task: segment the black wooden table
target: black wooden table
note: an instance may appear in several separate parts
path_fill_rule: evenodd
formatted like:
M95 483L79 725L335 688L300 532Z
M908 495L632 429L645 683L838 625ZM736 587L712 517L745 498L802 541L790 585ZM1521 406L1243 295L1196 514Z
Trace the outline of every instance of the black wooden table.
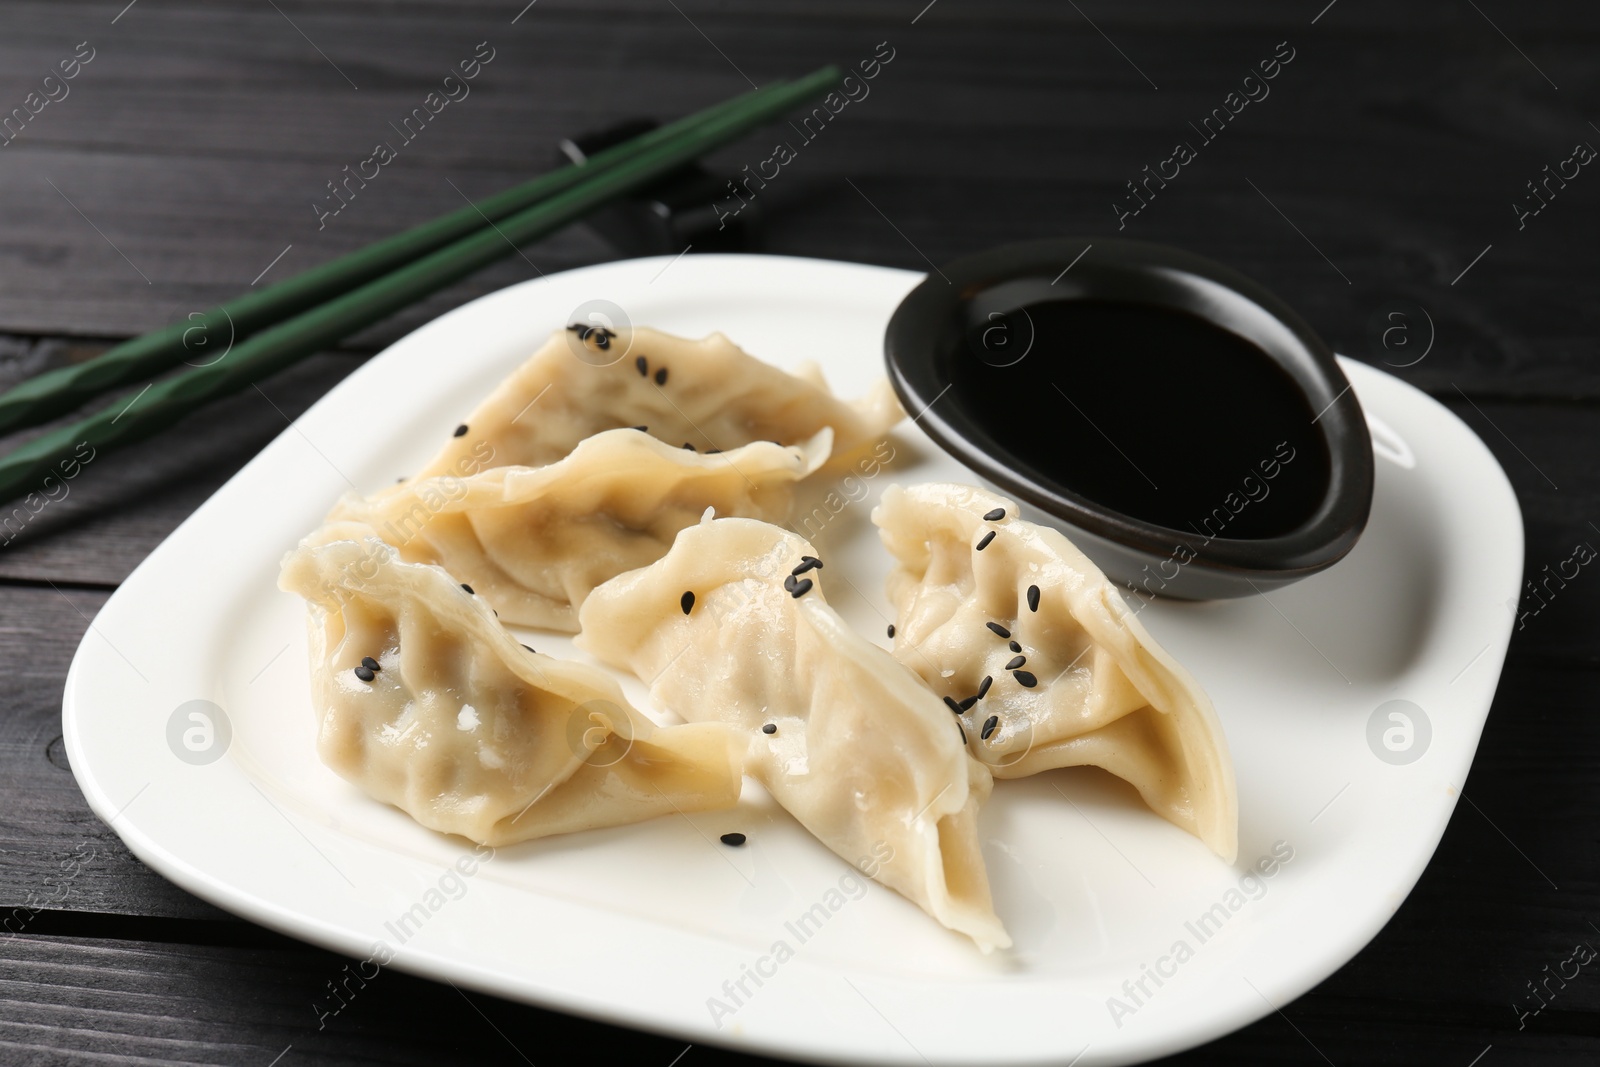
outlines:
M92 355L113 341L180 318L269 275L298 270L547 168L559 138L629 117L673 117L772 78L893 50L871 90L761 192L763 250L921 268L997 242L1038 235L1113 234L1173 242L1230 263L1276 288L1342 352L1389 367L1460 413L1502 461L1522 500L1530 578L1600 541L1599 173L1573 160L1576 145L1600 145L1600 14L1591 3L1472 0L982 3L972 0L535 1L107 0L8 4L0 12L0 384ZM315 1005L347 961L221 914L140 865L83 802L62 749L59 696L70 655L108 594L174 526L320 394L381 346L459 302L520 279L627 254L580 226L293 370L188 420L174 434L96 462L0 549L0 1063L545 1063L587 1058L664 1066L752 1061L724 1052L580 1021L386 971L320 1030ZM1510 1064L1600 1062L1600 978L1584 969L1532 1015L1529 991L1585 940L1600 945L1600 854L1596 848L1600 577L1584 569L1552 598L1527 598L1466 795L1421 883L1372 945L1308 996L1180 1062ZM493 56L470 86L407 141L391 131L485 41ZM384 139L404 146L373 178L336 202L328 193ZM768 155L759 135L711 160L721 178ZM1289 56L1269 82L1244 78L1273 57ZM1165 165L1179 140L1197 147L1193 160Z

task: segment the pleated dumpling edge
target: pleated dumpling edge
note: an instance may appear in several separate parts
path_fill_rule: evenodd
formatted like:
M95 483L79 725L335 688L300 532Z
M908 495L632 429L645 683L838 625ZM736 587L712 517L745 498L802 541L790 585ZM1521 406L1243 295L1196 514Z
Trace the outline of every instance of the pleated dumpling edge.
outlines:
M336 523L317 530L284 558L279 587L307 599L313 704L318 721L317 752L326 765L376 800L395 806L427 828L495 847L554 834L626 824L676 812L725 809L736 803L743 783L738 742L732 730L715 723L660 727L635 711L610 676L590 665L542 655L522 646L499 623L486 603L437 566L408 563L360 523Z
M1102 572L1059 531L1022 520L1015 503L975 487L943 483L887 487L872 517L897 564L888 581L888 594L897 611L894 653L938 694L955 702L975 733L974 753L999 778L1021 777L1057 767L1096 765L1131 783L1154 811L1193 834L1230 863L1237 853L1237 799L1233 769L1223 730L1211 702L1187 671L1158 645Z
M588 437L612 429L637 427L671 446L688 445L699 451L729 451L759 440L794 445L831 426L832 449L823 470L846 469L862 450L881 438L905 415L887 379L880 377L864 396L851 402L834 396L813 364L792 375L747 353L720 332L692 340L641 326L615 330L559 330L518 366L477 406L417 476L434 477L477 468L486 452L494 465L541 466L562 459Z
M652 565L619 576L593 591L580 612L579 648L646 681L656 704L690 721L723 721L743 730L749 741L746 768L817 839L852 865L874 857L872 877L903 895L950 929L966 934L985 952L1012 943L994 910L975 819L993 784L987 768L969 758L961 726L919 680L884 651L850 629L823 598L827 567L807 541L776 526L746 518L707 518L681 532L667 555Z

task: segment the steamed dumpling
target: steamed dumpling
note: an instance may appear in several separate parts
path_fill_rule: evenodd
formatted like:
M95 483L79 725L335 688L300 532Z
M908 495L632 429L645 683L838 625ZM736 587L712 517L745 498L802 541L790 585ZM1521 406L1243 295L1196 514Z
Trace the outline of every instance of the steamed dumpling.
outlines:
M597 587L581 609L579 647L649 682L654 701L690 721L716 720L736 725L749 741L746 769L821 842L853 864L890 850L876 877L952 929L967 935L985 950L1011 943L993 909L976 827L976 811L993 784L988 771L972 759L960 724L912 673L849 628L822 597L822 573L809 543L772 525L746 518L706 519L682 531L665 558Z
M732 731L716 723L658 728L630 707L615 683L595 667L540 655L522 647L498 624L487 605L438 567L406 563L360 523L325 526L285 558L279 584L309 601L312 679L319 756L332 769L379 801L395 805L424 826L494 846L565 832L636 822L664 814L729 807L736 803L743 782Z
M1059 767L1093 764L1132 783L1150 807L1231 861L1237 849L1237 817L1234 775L1223 732L1209 700L1183 668L1156 644L1104 575L1062 533L1022 520L1014 503L979 489L952 483L888 487L872 516L898 565L888 581L888 596L897 609L894 656L959 710L970 731L974 754L1003 779Z
M810 439L785 448L762 440L722 454L706 455L671 446L632 429L605 431L583 441L563 459L542 467L496 466L462 478L449 475L411 480L366 498L347 496L329 518L365 522L397 549L405 561L439 564L486 599L507 623L571 632L577 629L576 608L601 581L661 558L680 529L697 521L704 511L782 521L788 514L795 484L826 461L833 431L824 426Z
M605 430L641 426L650 435L676 448L688 444L699 451L730 450L761 440L790 446L810 439L825 426L834 431L832 462L836 467L883 434L903 416L886 379L861 401L847 404L831 394L813 365L796 377L751 357L719 333L695 342L641 327L617 331L568 329L557 332L486 399L418 476L425 478L479 469L486 449L495 465L540 466L564 458L584 439Z

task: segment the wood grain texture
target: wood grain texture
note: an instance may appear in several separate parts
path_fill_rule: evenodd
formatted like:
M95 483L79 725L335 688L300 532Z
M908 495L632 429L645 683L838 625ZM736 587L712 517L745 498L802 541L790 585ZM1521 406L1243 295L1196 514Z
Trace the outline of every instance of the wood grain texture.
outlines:
M13 932L30 925L32 910L65 910L191 918L220 918L223 914L178 889L134 859L112 829L91 812L72 775L62 741L61 694L69 661L107 595L100 592L42 585L38 588L6 588L0 598L0 688L4 709L0 716L0 930Z
M1573 565L1584 557L1579 546L1600 553L1600 448L1600 422L1595 409L1585 406L1472 402L1458 396L1441 398L1481 437L1507 473L1522 508L1526 540L1525 584L1517 607L1519 628L1509 652L1514 662L1600 665L1600 569ZM1560 577L1575 572L1570 582Z
M1276 5L1144 3L1088 12L1115 47L1070 9L938 3L913 26L901 3L776 5L613 3L543 0L513 27L503 4L279 4L332 61L325 61L272 7L245 3L136 6L112 27L97 4L13 4L14 33L0 46L0 101L23 98L36 78L85 37L98 51L62 102L48 105L8 147L0 194L11 210L0 246L0 322L23 333L121 336L167 322L239 290L291 243L276 271L306 267L547 167L556 138L626 116L679 114L771 77L869 56L880 40L896 50L868 97L812 142L768 189L770 249L918 268L1001 241L1048 234L1117 232L1112 203L1180 140L1196 141L1199 154L1120 234L1183 244L1270 282L1341 350L1369 352L1368 320L1395 297L1413 301L1432 316L1439 343L1413 378L1534 396L1600 396L1585 346L1600 313L1576 296L1597 269L1581 238L1600 194L1578 180L1520 230L1510 204L1542 169L1594 134L1576 103L1597 89L1588 9L1571 2L1500 14L1498 24L1562 87L1559 93L1470 6L1439 2L1336 6L1315 24ZM497 50L467 98L449 107L322 230L310 206L347 164L357 163L478 40ZM1263 98L1208 144L1191 130L1281 40L1296 51ZM449 306L536 271L518 258L368 333L369 346L391 339ZM581 227L527 249L538 270L562 269L611 255ZM712 169L731 176L769 152L763 136L715 156ZM1450 282L1490 243L1495 247L1455 286Z
M0 531L0 577L115 586L190 513L311 404L359 364L362 357L331 353L317 356L185 418L168 433L94 460L64 486L65 494L40 506L16 500L0 507L0 522L12 521Z
M222 947L26 935L8 940L0 965L0 1054L9 1063L113 1062L118 1063L270 1064L280 1055L284 1064L521 1064L551 1061L559 1048L561 1063L669 1063L685 1043L589 1023L387 971L361 971L354 962L283 939L266 940L257 947ZM700 1063L763 1062L697 1049Z
M1581 172L1520 225L1511 204L1580 140L1594 143L1600 15L1578 0L1518 5L1411 0L1381 4L1150 1L1061 5L910 0L633 0L252 2L10 3L0 46L0 118L85 39L96 56L0 153L0 386L238 293L281 253L268 282L548 168L555 139L629 116L673 117L772 78L896 49L873 87L760 192L764 250L919 268L1007 240L1049 235L1121 236L1177 243L1231 264L1272 286L1339 350L1387 369L1439 397L1479 433L1508 471L1524 511L1530 581L1600 537L1600 362L1595 359L1599 179ZM0 1063L378 1063L673 1062L684 1046L384 972L319 1030L318 1006L346 961L235 921L146 870L88 810L61 752L59 698L69 658L109 590L227 477L361 359L451 306L514 281L618 256L590 230L578 226L181 425L169 437L98 460L0 549L0 924L0 998ZM1600 939L1595 696L1600 693L1600 579L1588 569L1523 601L1509 662L1470 780L1433 864L1377 940L1318 989L1248 1029L1170 1063L1474 1063L1562 1064L1600 1060L1600 984L1585 973L1521 1028L1513 1004L1579 941ZM466 99L449 106L322 229L311 204L482 40L497 50ZM1212 141L1191 130L1285 40L1296 58ZM1181 139L1198 146L1197 158L1120 225L1113 204ZM716 154L709 167L729 179L795 134L780 126ZM695 1047L681 1065L760 1061Z

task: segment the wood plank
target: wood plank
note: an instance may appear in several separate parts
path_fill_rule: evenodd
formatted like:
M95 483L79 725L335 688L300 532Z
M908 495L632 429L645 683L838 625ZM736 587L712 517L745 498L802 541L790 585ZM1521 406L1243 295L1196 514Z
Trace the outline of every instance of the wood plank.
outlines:
M46 503L13 501L0 508L0 519L10 518L12 524L0 532L0 558L0 577L112 586L120 582L174 528L305 409L359 364L364 357L332 353L319 355L186 418L167 433L92 460L73 481L64 483L65 495Z
M1543 664L1600 663L1600 566L1581 563L1600 551L1600 457L1592 443L1600 438L1599 412L1581 406L1475 403L1447 394L1441 397L1481 438L1494 453L1514 486L1523 514L1526 542L1525 584L1518 607L1519 629L1511 646L1511 656L1518 661Z
M268 6L239 4L137 7L115 25L67 99L46 108L9 148L0 193L12 210L0 246L0 324L21 332L121 336L152 327L239 290L288 245L295 248L274 270L299 269L460 203L460 191L477 195L547 167L555 138L640 112L672 116L746 87L735 66L759 81L809 68L821 56L862 57L887 38L897 54L862 101L765 189L769 250L917 267L1005 240L1045 234L1117 232L1112 203L1144 166L1156 164L1281 39L1297 50L1267 98L1247 110L1121 232L1190 246L1270 282L1340 349L1403 363L1414 352L1373 351L1369 322L1399 297L1430 315L1437 344L1408 375L1431 387L1510 390L1529 396L1600 396L1600 373L1584 355L1600 311L1581 298L1600 269L1580 241L1594 198L1578 182L1521 230L1508 206L1526 181L1592 131L1473 10L1347 5L1315 26L1234 4L1202 19L1169 2L1101 12L1101 26L1162 88L1158 94L1076 14L936 6L912 28L896 4L820 11L791 3L756 16L736 6L690 5L696 25L660 4L577 5L546 1L513 28L497 6L410 5L376 20L367 4L291 5L284 10L363 88L357 93ZM345 164L358 161L458 58L488 36L499 51L470 96L449 108L322 231L309 205ZM1597 31L1584 27L1577 4L1504 15L1504 25L1556 78L1581 93ZM85 29L85 7L17 5L27 31L0 43L0 70L45 70ZM364 341L376 346L470 296L534 273L520 258L372 330ZM543 272L600 260L611 252L580 228L527 250ZM727 175L764 157L767 134L717 155L713 165ZM1490 243L1495 247L1458 285L1451 282ZM28 84L20 73L8 83L20 99Z
M62 741L61 696L67 664L107 594L92 591L15 588L0 591L0 735L0 909L26 927L31 911L47 909L219 919L223 914L178 889L133 858L116 834L91 812L72 774Z
M24 937L9 938L0 954L0 1051L8 1062L55 1063L64 1062L238 1064L334 1064L524 1064L528 1062L628 1062L669 1064L686 1043L590 1023L387 971L377 973L331 954L279 938L260 948L224 948L118 940ZM695 1063L769 1063L697 1048Z

